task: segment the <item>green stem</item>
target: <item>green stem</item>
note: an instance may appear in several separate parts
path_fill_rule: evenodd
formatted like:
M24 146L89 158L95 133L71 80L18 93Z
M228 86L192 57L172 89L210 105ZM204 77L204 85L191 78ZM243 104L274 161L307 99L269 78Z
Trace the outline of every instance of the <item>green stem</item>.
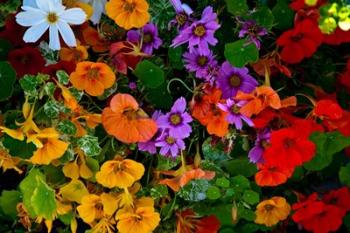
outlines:
M187 85L187 84L184 83L181 79L177 78L174 78L170 80L167 86L167 90L170 94L171 93L170 88L171 83L175 81L177 81L181 83L189 92L194 93L194 91L190 89Z

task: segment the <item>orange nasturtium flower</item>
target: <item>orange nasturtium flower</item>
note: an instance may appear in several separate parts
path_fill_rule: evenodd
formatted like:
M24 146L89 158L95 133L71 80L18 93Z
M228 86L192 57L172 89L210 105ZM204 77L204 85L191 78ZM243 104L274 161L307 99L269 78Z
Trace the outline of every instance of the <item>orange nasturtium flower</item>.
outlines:
M255 223L262 224L263 224L269 227L274 225L278 223L280 221L285 220L288 216L291 210L290 206L287 202L285 198L276 196L268 200L265 200L259 203L256 208L257 208L255 212L256 216Z
M134 27L139 28L143 27L150 19L150 15L148 11L149 6L146 0L110 0L106 5L106 13L110 18L114 20L117 25L124 28L124 29L128 30Z
M79 41L77 41L77 45L76 47L68 48L65 47L61 48L60 52L59 53L60 59L63 61L70 61L75 63L83 61L87 59L88 58L88 54L87 47L82 45L81 45Z
M152 138L157 131L157 126L155 122L147 116L147 115L139 106L135 99L131 95L127 94L117 94L111 99L110 106L105 108L102 113L102 123L104 127L108 134L112 135L122 142L127 143L145 142Z
M92 96L97 96L102 95L105 89L112 87L115 82L116 78L115 74L111 68L107 64L98 62L96 63L88 61L83 62L78 63L75 71L70 74L70 80L74 87L80 90L84 90L88 94Z
M116 215L117 224L117 228L120 233L150 233L157 227L160 221L160 217L159 213L155 212L153 199L144 197L136 201L134 208L124 208L118 211Z
M139 180L143 176L145 169L142 164L132 160L128 159L122 159L121 157L117 157L113 160L107 161L101 166L101 170L96 173L96 178L97 182L108 188L112 188L116 187L121 188L127 188L133 185L134 182Z
M3 172L7 172L5 171L9 169L13 169L16 171L21 174L23 171L19 168L16 165L20 162L20 158L14 157L13 157L4 149L0 147L0 168L4 169L3 170Z

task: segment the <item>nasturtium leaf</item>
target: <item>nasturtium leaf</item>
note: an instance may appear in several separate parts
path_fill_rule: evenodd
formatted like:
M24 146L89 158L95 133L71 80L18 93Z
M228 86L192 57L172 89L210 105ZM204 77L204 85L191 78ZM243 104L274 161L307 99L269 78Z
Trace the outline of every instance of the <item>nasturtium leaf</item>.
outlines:
M228 154L220 148L217 147L219 146L215 146L211 144L211 138L207 138L202 145L202 149L204 158L207 160L215 162L219 162L224 161L230 158Z
M16 207L19 202L20 202L21 198L21 194L19 191L15 190L3 190L0 197L0 208L5 215L10 217L12 219L16 219L17 215L17 211Z
M44 86L44 88L45 94L51 97L53 96L56 88L56 85L52 82L47 82Z
M347 165L340 168L339 174L339 178L341 183L350 187L350 164L347 164Z
M137 64L135 71L134 72L135 76L137 76L146 87L151 88L156 88L160 86L164 81L165 79L163 70L153 63L147 60L145 60Z
M206 192L206 195L208 199L215 200L220 198L221 196L221 192L219 188L215 186L210 186Z
M209 187L210 186L208 181L203 179L199 179L197 180L193 180L191 181L182 188L178 193L180 197L187 201L191 201L196 202L201 201L207 198L206 193Z
M244 219L248 221L254 221L256 217L255 212L249 209L248 209L241 205L239 205L238 208L238 217Z
M175 160L169 159L163 156L159 155L157 155L157 170L170 170L179 164L180 160L180 159Z
M235 16L241 16L247 13L249 9L247 2L247 0L225 0L227 7L228 12Z
M51 165L46 165L48 166L43 166L42 170L45 175L46 179L47 177L47 182L51 184L60 184L65 182L65 177L62 171L62 168L60 167L55 166Z
M62 70L58 70L56 73L56 75L58 79L59 83L64 84L62 85L67 85L69 82L69 76L66 71Z
M228 188L230 185L230 181L224 177L219 177L221 178L217 178L215 182L216 185L223 188Z
M232 220L232 209L233 205L230 203L218 203L217 205L213 206L208 206L207 204L203 203L199 203L199 205L196 205L195 208L194 208L199 215L214 215L218 218L221 223L221 225L232 225L233 221Z
M73 220L74 216L72 211L69 212L63 215L59 215L58 218L61 221L66 225L70 225L72 220Z
M246 177L250 177L254 175L257 171L256 165L253 164L249 162L248 158L244 157L246 158L237 158L224 162L223 165L230 175L242 175Z
M92 170L90 171L97 172L99 170L100 166L99 167L99 162L95 159L91 157L86 157L86 165Z
M60 107L58 102L54 100L51 100L47 101L44 105L44 111L47 117L52 118L57 118L59 114L60 110Z
M24 75L19 81L21 88L25 91L23 92L28 93L32 95L38 94L37 93L37 86L39 85L40 81L39 77L34 75Z
M243 197L242 197L245 202L251 205L257 204L259 201L260 200L259 195L257 192L250 190L245 190L243 194Z
M96 156L100 154L102 150L99 144L98 139L99 138L89 135L85 135L77 140L77 143L79 147L87 156L92 156L90 157Z
M35 189L31 198L31 204L37 216L45 218L47 220L53 220L56 212L57 207L55 197L55 192L42 178L38 177L36 177L37 181L37 185Z
M26 159L30 158L33 154L33 153L36 149L35 145L32 143L27 143L26 140L21 141L13 138L5 134L3 142L4 147L8 149L10 155Z
M250 188L250 184L249 180L245 177L241 175L234 176L236 177L231 178L231 187L233 187L236 191L240 192L244 192L243 191Z
M272 13L274 16L276 25L275 26L277 29L284 30L292 27L294 19L294 14L293 10L289 7L289 1L287 0L279 0L276 5L272 8Z
M173 48L169 48L168 51L169 61L171 65L174 69L182 69L184 65L183 62L182 54L183 54L182 48L180 45L179 47Z
M167 186L163 185L157 185L153 187L152 187L150 191L150 194L152 198L159 199L166 196L167 194L168 196L168 190Z
M16 73L10 64L4 61L0 61L0 89L1 87L0 96L0 101L3 101L9 98L12 94L13 90L13 86L16 80Z
M321 170L326 167L331 163L333 159L333 155L339 152L350 145L350 137L346 137L337 131L325 133L317 132L314 133L310 136L310 140L316 144L316 153L312 160L304 164L304 166L307 170L316 171Z
M269 30L272 28L274 21L274 16L269 8L264 6L265 7L260 7L258 10L253 13L252 13L251 17L255 20L258 25L263 27Z
M73 135L75 135L77 131L77 129L73 122L72 122L69 120L66 119L62 120L62 121L58 123L57 127L58 131L64 134Z
M257 48L254 43L247 43L246 39L242 39L231 43L227 43L225 46L224 57L235 67L242 67L249 63L250 62L255 62L258 60L259 56L259 52Z
M146 94L148 101L152 104L153 104L158 108L163 108L167 109L171 107L172 103L172 98L170 94L168 93L167 88L167 83L165 82L156 88L147 88L146 90L147 96Z

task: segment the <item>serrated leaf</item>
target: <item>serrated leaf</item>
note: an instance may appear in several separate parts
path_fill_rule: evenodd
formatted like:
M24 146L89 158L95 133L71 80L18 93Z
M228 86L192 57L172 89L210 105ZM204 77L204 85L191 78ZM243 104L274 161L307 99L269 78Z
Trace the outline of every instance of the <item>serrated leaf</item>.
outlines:
M138 63L134 72L135 76L139 78L140 80L146 87L151 88L156 88L160 86L164 81L165 79L163 70L153 63L147 60L145 60L139 63Z
M40 81L38 77L39 76L31 75L24 75L19 81L21 87L25 92L30 94L33 95L37 94L37 86L39 85Z
M31 204L37 216L45 218L47 220L53 220L55 216L57 207L55 197L55 191L50 187L49 187L43 179L39 177L36 177L37 183L37 185L35 189L31 198Z
M98 138L90 135L86 135L80 138L79 138L77 142L79 147L87 156L92 156L90 157L96 156L100 154L102 149L101 148L99 145Z
M15 190L3 190L0 197L0 207L3 213L8 216L12 218L12 219L16 219L17 215L17 211L16 207L19 202L20 202L21 198L21 194L19 191Z
M245 192L244 190L243 196L244 197L242 197L245 202L251 205L257 204L259 202L260 198L258 193L254 191L250 190L246 190Z
M233 66L238 67L242 67L249 63L250 62L255 62L258 60L259 56L259 51L255 45L254 43L247 43L245 39L241 39L232 43L229 43L225 45L225 49L224 53L225 57Z
M347 164L347 165L340 168L339 174L339 178L341 183L350 187L350 164Z
M3 101L9 98L12 94L13 90L13 86L16 80L16 73L10 64L4 61L1 61L0 64L0 85L1 89L0 94L0 101Z
M44 88L45 94L49 96L53 96L56 88L55 84L51 82L49 82L45 84Z
M249 9L248 6L247 1L245 0L225 0L226 4L227 4L227 8L228 12L235 16L241 16L247 13Z
M53 100L50 100L46 102L44 106L44 111L47 116L47 117L52 118L57 118L59 114L60 110L60 107L58 102Z
M59 83L64 84L62 85L67 85L69 82L69 75L65 72L67 71L62 70L58 70L56 73L56 75L58 79Z
M58 131L64 134L71 135L75 135L77 131L77 129L74 123L66 119L58 123L57 127Z

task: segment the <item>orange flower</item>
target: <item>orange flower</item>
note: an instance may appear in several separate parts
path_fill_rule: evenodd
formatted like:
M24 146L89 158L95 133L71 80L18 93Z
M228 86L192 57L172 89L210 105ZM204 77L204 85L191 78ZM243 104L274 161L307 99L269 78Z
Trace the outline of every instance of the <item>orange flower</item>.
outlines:
M256 88L253 92L249 94L239 91L235 98L239 100L245 100L249 102L240 109L240 113L248 117L258 114L263 110L268 107L270 107L274 109L278 109L291 106L296 106L296 97L292 96L285 99L281 100L277 93L269 86L261 86Z
M103 38L98 32L95 28L88 26L82 29L83 38L86 44L92 47L92 50L95 52L105 52L109 49L109 45L110 43Z
M72 62L76 63L87 59L88 57L88 55L87 48L79 43L79 40L77 43L77 46L73 48L61 48L60 52L59 53L60 59L64 61Z
M20 159L16 157L12 157L5 149L1 148L0 149L0 168L2 168L4 173L5 172L9 169L13 169L17 172L21 174L23 171L19 168L16 166L20 161Z
M115 75L111 68L107 64L96 62L98 63L91 62L85 61L87 62L82 62L78 63L75 72L72 72L70 76L70 80L74 87L80 90L85 90L89 95L93 96L97 96L102 95L105 89L112 87L116 79Z
M145 142L152 138L157 131L157 126L155 122L147 116L147 114L141 109L136 101L131 95L127 94L116 94L112 99L110 103L110 107L104 108L102 115L102 123L104 127L108 134L112 135L122 142L127 143Z
M288 203L285 198L276 196L268 200L263 201L258 204L255 211L256 215L255 223L262 224L266 225L266 226L270 227L276 224L280 221L287 219L288 216L291 210L291 206Z
M110 0L106 5L106 13L110 18L114 20L117 25L124 28L124 29L128 30L134 27L139 28L143 27L150 19L150 15L148 12L149 4L144 0Z
M202 125L206 126L209 134L213 134L217 136L221 137L225 136L228 132L228 123L226 119L227 113L218 108L217 104L220 102L222 93L218 88L212 88L209 93L197 99L192 107L192 116L198 120L199 120Z
M291 177L294 171L294 169L279 167L272 165L265 164L265 165L259 164L261 165L258 165L259 170L255 175L255 182L260 186L276 186L285 183L289 177Z
M143 176L145 169L142 164L129 159L124 160L120 157L118 157L114 160L106 161L101 167L100 171L96 173L96 181L106 187L111 188L117 187L122 188L127 188L131 186L135 181L139 180Z

